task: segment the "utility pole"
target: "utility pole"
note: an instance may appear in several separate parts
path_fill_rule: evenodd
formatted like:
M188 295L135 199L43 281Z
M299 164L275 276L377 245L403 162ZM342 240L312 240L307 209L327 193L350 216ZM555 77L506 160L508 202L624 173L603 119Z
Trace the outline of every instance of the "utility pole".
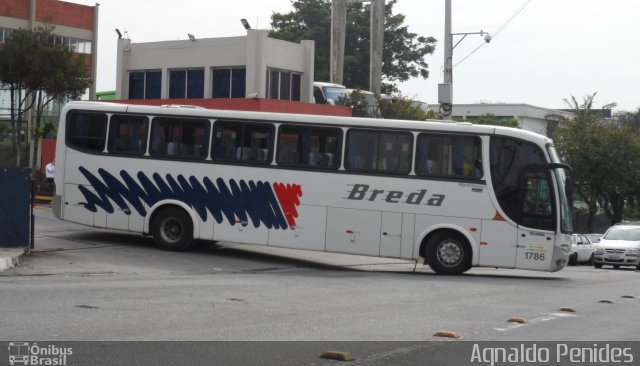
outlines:
M343 84L344 51L346 35L346 7L347 3L356 3L371 2L370 32L370 83L369 87L374 94L379 96L381 92L382 66L382 58L384 43L384 24L385 0L333 0L332 4L331 21L330 75L330 80L332 83Z
M452 77L452 60L453 54L452 41L451 10L451 0L445 0L445 19L444 42L444 79L442 84L439 84L438 94L438 98L440 106L440 112L445 120L451 120L453 90Z
M371 0L370 34L370 87L370 91L379 97L381 93L382 65L384 41L384 24L385 0Z
M346 31L346 0L333 0L331 11L331 40L330 55L330 82L338 84L343 84L343 76L344 54Z
M485 42L489 43L492 38L488 33L481 30L478 32L452 33L452 29L451 0L445 0L445 18L444 65L444 78L443 83L438 85L438 99L440 106L439 112L443 117L444 120L451 120L451 116L453 108L453 65L452 61L453 57L453 51L458 44L468 35L473 34L478 34L484 37ZM454 46L453 41L453 36L462 36Z

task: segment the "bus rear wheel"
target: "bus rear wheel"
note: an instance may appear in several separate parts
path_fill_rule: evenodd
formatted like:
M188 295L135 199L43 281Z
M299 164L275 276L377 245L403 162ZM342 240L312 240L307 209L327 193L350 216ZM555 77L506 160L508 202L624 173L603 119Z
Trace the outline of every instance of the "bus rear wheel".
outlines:
M177 207L169 207L157 213L152 222L152 235L157 246L162 249L176 251L183 251L188 249L194 244L193 235L193 224L191 218L186 211Z
M457 233L449 232L439 232L429 239L426 250L426 260L430 267L438 274L460 274L471 268L471 252L470 247L466 239Z

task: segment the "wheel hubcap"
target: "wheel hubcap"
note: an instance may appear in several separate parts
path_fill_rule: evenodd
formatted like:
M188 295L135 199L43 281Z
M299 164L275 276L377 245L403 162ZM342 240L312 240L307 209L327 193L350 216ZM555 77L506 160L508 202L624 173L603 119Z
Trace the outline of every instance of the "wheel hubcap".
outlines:
M456 241L448 240L441 243L438 247L437 251L437 255L439 262L446 266L453 266L459 263L462 259L462 250L460 246Z
M166 218L162 223L161 228L161 234L164 240L168 242L177 242L181 237L183 232L181 223L177 220L173 218Z

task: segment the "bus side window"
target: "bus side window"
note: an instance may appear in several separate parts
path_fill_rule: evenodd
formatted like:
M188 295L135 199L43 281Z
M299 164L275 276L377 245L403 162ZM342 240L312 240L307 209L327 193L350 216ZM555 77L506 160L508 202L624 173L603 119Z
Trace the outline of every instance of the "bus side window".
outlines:
M409 174L411 166L411 156L413 136L409 133L392 131L385 131L365 130L351 129L347 135L347 146L345 168L349 170L358 170L389 173L394 174Z
M278 143L277 163L284 165L296 165L321 169L337 169L339 161L336 156L340 157L340 137L341 131L336 128L330 128L306 126L294 126L284 125L279 128Z
M109 130L108 152L113 153L137 155L142 155L146 153L146 149L148 122L148 117L125 115L112 115Z
M273 138L273 125L264 123L233 122L227 121L217 121L214 126L213 159L218 160L232 160L250 162L257 162L263 164L271 162Z
M101 152L104 150L107 132L107 115L103 113L75 112L71 112L68 118L67 129L67 138L66 142L70 146L82 149L90 150L96 152Z
M207 156L210 122L208 120L164 117L157 117L153 119L151 130L150 153L153 156L166 156L174 158L189 159L205 159Z
M417 156L415 170L417 175L426 176L448 176L478 178L482 178L481 149L481 142L478 137L457 135L429 134L423 133L418 136L417 149Z

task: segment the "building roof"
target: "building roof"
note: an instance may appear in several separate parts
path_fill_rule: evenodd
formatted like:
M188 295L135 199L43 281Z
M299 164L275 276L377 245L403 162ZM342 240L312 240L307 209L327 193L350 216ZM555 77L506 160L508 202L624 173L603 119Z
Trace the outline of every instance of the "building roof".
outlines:
M554 109L536 106L524 103L509 103L489 104L482 103L480 104L453 104L452 116L481 116L487 114L492 114L496 116L530 117L530 118L543 119L552 114L562 116L568 119L574 118L574 113L567 111L558 109ZM429 106L434 110L439 110L439 105L433 104Z

